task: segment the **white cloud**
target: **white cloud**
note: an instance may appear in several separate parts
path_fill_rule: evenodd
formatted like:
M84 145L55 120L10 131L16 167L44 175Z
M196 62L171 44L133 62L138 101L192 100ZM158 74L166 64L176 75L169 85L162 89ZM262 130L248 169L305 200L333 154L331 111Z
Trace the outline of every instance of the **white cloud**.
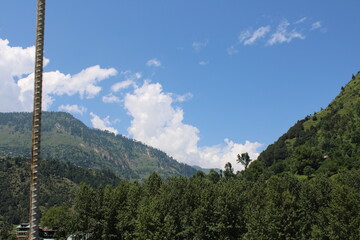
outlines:
M57 96L66 95L70 96L78 94L82 100L85 96L86 99L94 98L101 90L101 86L96 85L101 81L111 76L114 76L117 72L114 68L107 69L103 69L97 65L85 69L78 73L72 76L69 74L64 74L59 71L44 72L43 77L43 106L44 110L48 110L54 100L53 96ZM20 89L20 95L19 99L24 102L32 102L33 88L34 74L32 73L26 77L19 80L17 84ZM27 110L31 111L30 105Z
M237 154L248 152L252 160L253 159L257 159L259 152L259 148L262 147L262 143L246 141L245 144L236 143L228 139L224 139L225 145L221 145L209 147L205 147L200 149L199 154L202 161L204 163L208 166L220 168L223 168L227 162L231 163L235 171L243 170L243 166L236 162Z
M149 66L160 67L161 65L161 63L158 59L154 58L155 59L151 59L147 61L146 65Z
M209 64L209 61L201 61L200 60L199 65L204 65L202 66L207 65Z
M237 154L244 152L248 152L253 158L257 158L258 153L257 149L262 145L256 142L252 143L248 141L244 144L235 143L229 140L225 140L225 145L206 147L198 147L199 135L199 131L196 127L183 123L184 113L182 109L172 105L177 100L173 98L173 94L165 93L159 83L151 83L146 80L141 87L135 88L134 93L128 93L125 97L124 105L128 112L132 117L131 125L128 129L128 133L136 139L154 147L161 149L178 160L193 165L197 165L201 166L223 168L226 162L232 162L236 169L241 169L240 165L235 163Z
M264 45L271 46L277 44L285 43L289 43L295 39L302 39L302 40L306 38L305 34L310 32L308 27L304 27L304 23L309 18L304 17L292 23L291 23L286 19L279 24L275 27L269 25L263 26L253 31L247 30L242 31L238 38L238 42L232 45L227 49L227 53L230 55L238 53L238 46L242 44L245 45L251 45L263 39ZM310 30L314 30L320 28L322 32L326 32L326 28L322 28L322 24L319 21L312 24ZM271 29L275 29L272 32Z
M300 19L293 23L295 24L299 24L305 22L307 19L307 17L304 17Z
M249 30L245 30L244 32L243 30L239 36L239 42L241 43L245 41L245 40L251 36L251 32Z
M204 40L206 41L202 41L194 42L192 43L192 47L193 47L195 51L200 51L206 47L208 43L208 40Z
M140 79L142 76L140 72L131 73L133 72L129 70L128 70L126 71L121 72L121 74L125 79L125 80L114 84L114 85L111 86L111 91L116 92L131 87L131 86L134 87L136 86L136 80Z
M293 39L297 38L301 39L305 39L305 36L298 32L294 29L290 31L289 32L287 28L291 25L290 24L287 20L283 20L278 26L276 32L272 34L270 39L267 42L268 45L273 45L275 44L287 42L288 43L292 41Z
M93 127L101 130L105 130L111 132L115 134L118 134L118 132L115 128L111 127L111 123L112 124L109 119L110 117L108 116L103 119L102 119L97 115L92 112L90 114L92 118L91 121Z
M312 25L310 30L313 30L318 29L322 27L322 25L320 21L316 21L318 22L314 22Z
M102 101L105 103L113 103L120 102L120 99L116 96L111 93L102 97Z
M174 102L184 102L189 100L193 98L193 94L189 93L187 93L183 95L172 95Z
M9 46L9 40L0 39L0 101L8 103L0 106L0 112L23 111L32 111L33 105L34 69L35 47L31 47L25 48ZM117 73L115 69L111 68L107 69L103 69L96 65L83 70L75 75L64 74L59 71L44 72L43 77L43 109L48 110L54 100L54 96L79 94L81 98L92 98L100 92L101 88L97 83ZM50 61L45 58L44 66Z
M127 88L133 86L131 87L136 87L136 80L139 80L142 76L140 72L133 73L129 70L119 73L123 76L124 76L125 80L114 84L114 85L111 86L111 91L115 92L119 92L119 91Z
M124 80L126 81L119 82L111 86L111 90L114 92L117 92L122 89L125 89L135 84L136 83L132 80L130 79L128 80Z
M25 48L19 47L15 47L9 46L9 41L5 39L0 39L0 102L7 104L0 104L0 112L25 111L30 111L32 107L32 101L30 102L25 101L19 97L20 93L20 89L17 83L16 79L20 78L34 71L35 46ZM45 58L44 61L44 66L50 61ZM33 85L30 87L33 88Z
M88 110L85 107L77 105L71 105L67 104L69 105L61 105L58 107L58 111L64 111L74 114L78 114L82 115Z
M240 43L242 43L245 45L251 45L255 43L258 40L264 37L270 31L271 27L269 25L267 26L263 26L259 28L252 33L250 31L246 31L240 34L239 39Z

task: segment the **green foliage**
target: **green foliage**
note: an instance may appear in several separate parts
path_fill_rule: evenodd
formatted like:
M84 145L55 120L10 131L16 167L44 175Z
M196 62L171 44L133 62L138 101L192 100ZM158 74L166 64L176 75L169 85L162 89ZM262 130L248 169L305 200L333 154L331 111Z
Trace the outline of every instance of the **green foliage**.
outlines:
M223 173L225 178L227 178L227 179L235 176L234 171L234 170L231 163L229 162L225 164L225 169Z
M62 203L71 205L79 184L83 181L95 188L101 185L109 185L116 186L120 179L110 172L106 171L92 171L68 163L64 163L52 160L44 160L39 162L39 203L42 209L47 209L61 204ZM6 223L17 224L28 221L29 193L29 169L30 159L22 158L0 158L0 203L0 215Z
M10 237L12 236L11 235L12 225L9 223L5 221L4 220L3 216L0 215L0 239L14 239Z
M360 239L360 214L359 210L360 206L360 190L360 180L359 171L356 172L352 171L343 171L337 175L333 178L331 183L333 184L332 189L330 196L329 208L327 209L326 213L329 225L328 226L328 230L330 239Z
M44 227L53 228L57 230L56 233L56 237L62 238L64 239L71 233L73 221L73 214L69 208L64 204L62 204L62 205L50 208L46 212L41 219L41 226Z
M282 239L359 239L360 235L359 229L360 219L359 209L360 205L360 170L352 170L342 171L330 178L324 175L301 179L289 174L274 175L266 180L262 179L248 181L244 175L237 175L230 178L221 178L217 183L210 180L208 175L196 175L190 178L180 177L172 177L164 181L156 174L151 175L142 186L136 182L120 182L117 187L108 187L95 189L86 184L82 184L78 190L71 210L65 206L56 207L48 211L43 218L51 217L58 216L58 220L50 218L52 223L57 222L60 226L64 215L73 223L71 228L72 232L81 235L87 235L97 239L172 239L176 240L189 239L257 239L261 240ZM64 208L63 213L57 210ZM49 221L45 219L42 223Z

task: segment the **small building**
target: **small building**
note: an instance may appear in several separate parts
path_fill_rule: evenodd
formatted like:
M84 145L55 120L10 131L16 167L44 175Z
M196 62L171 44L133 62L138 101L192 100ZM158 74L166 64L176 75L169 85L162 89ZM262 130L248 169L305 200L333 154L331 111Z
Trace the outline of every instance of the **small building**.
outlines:
M22 223L16 227L17 231L16 232L16 239L28 239L29 237L30 224L28 223ZM54 239L55 233L56 233L56 229L40 228L39 231L39 237L44 240L50 240Z
M22 223L16 227L17 231L16 232L16 238L19 239L28 239L29 230L30 228L30 224L28 223Z

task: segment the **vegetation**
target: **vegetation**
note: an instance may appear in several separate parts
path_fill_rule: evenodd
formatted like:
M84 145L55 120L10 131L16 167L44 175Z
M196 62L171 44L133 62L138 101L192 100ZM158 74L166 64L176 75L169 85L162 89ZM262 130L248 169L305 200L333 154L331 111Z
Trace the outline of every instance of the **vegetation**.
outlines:
M123 181L116 187L109 187L94 189L86 184L82 184L79 188L72 207L61 206L50 208L43 218L42 224L51 227L58 226L62 233L75 233L79 235L89 234L95 239L221 239L256 239L260 240L297 239L360 239L360 214L358 210L360 206L360 170L344 170L329 178L323 175L319 175L311 179L301 179L289 174L275 175L266 180L260 179L254 181L246 179L246 174L240 173L231 177L219 176L218 181L214 181L213 176L199 172L191 178L179 177L171 177L165 182L155 173L150 176L144 184Z
M120 180L112 173L108 171L94 171L90 169L85 169L74 165L70 163L64 163L52 160L41 161L39 167L39 186L40 192L39 199L40 209L44 211L49 208L63 203L70 206L72 203L79 185L81 182L85 183L94 188L107 185L116 186ZM0 224L18 224L22 222L28 222L30 168L30 160L23 158L0 158L0 220Z
M258 159L252 162L247 153L238 154L237 161L245 166L245 171L235 173L230 162L219 172L210 169L207 173L199 171L191 177L179 176L170 176L166 178L155 172L151 173L144 182L124 180L118 180L113 174L86 170L67 163L54 162L41 170L49 183L46 187L42 186L42 196L41 203L44 214L41 221L42 226L59 228L57 233L60 240L70 234L90 236L94 239L133 239L137 240L184 239L217 239L224 240L241 239L246 240L311 239L334 240L347 239L351 240L360 239L360 74L356 75L327 108L298 122L274 143L261 153ZM20 194L26 191L26 174L21 158L4 158L1 162L0 179L6 179L0 183L0 190L5 193L0 195L0 225L5 227L23 218L11 219L12 216L22 216L25 212L27 204L26 197ZM59 181L62 185L63 193L59 194ZM72 171L80 171L72 176ZM21 195L24 199L16 199ZM67 166L70 170L65 172Z

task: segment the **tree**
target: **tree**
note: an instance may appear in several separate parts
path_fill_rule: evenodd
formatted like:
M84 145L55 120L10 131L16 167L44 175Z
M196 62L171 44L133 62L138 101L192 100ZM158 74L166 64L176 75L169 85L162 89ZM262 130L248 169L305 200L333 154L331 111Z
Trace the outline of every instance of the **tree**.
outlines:
M233 167L232 169L232 164L229 162L225 164L225 169L223 173L224 173L225 178L227 178L235 176L234 171Z
M76 234L82 235L89 234L93 234L94 226L97 222L94 215L97 214L96 197L96 192L93 188L86 184L81 183L75 197L74 202L74 208L75 212L74 221L74 229Z
M218 172L213 169L212 168L207 176L208 179L212 181L211 182L215 184L216 183L220 180L221 176Z
M72 224L73 214L68 207L64 204L61 205L56 207L54 207L50 208L41 219L41 224L43 227L56 228L57 230L56 235L57 233L57 237L66 237L71 231Z
M157 195L162 184L162 180L159 174L155 172L152 172L146 181L145 184L147 191L147 193L150 195L148 196L153 196Z
M240 157L240 154L237 155L237 162L242 164L245 168L246 169L251 161L249 154L246 152L247 153L242 153Z

